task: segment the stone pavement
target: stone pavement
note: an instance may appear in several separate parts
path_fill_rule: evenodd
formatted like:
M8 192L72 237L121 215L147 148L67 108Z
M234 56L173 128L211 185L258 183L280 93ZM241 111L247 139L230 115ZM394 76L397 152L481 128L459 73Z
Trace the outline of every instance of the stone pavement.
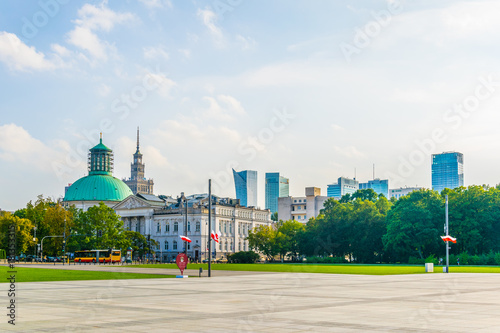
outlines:
M85 281L18 283L16 327L8 325L5 313L0 324L0 331L45 332L296 332L360 332L381 331L404 332L500 332L500 276L493 274L446 274L375 276L292 273L274 273L206 278ZM7 304L5 289L1 299ZM0 288L7 289L7 284L1 283Z

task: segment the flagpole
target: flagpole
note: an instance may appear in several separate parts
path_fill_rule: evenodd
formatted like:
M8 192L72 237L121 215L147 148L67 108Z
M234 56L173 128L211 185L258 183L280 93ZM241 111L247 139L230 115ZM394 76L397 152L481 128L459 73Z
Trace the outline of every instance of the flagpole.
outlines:
M448 205L448 195L446 195L445 213L446 225L446 230L445 236L449 236L449 232ZM447 241L445 242L446 248L446 273L449 273L449 241Z
M208 206L208 250L208 277L211 277L211 265L212 253L211 246L212 242L211 239L211 232L212 228L211 221L211 213L212 209L211 200L211 179L209 179L208 188L208 195L209 199Z

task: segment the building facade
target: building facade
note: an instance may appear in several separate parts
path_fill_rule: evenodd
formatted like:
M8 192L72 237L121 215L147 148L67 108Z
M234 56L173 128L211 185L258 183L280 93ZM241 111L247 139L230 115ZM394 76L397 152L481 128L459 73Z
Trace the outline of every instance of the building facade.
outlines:
M440 192L446 188L453 189L464 185L463 158L463 154L458 152L444 152L444 153L432 155L432 189Z
M324 202L329 199L327 196L321 196L321 189L316 187L307 187L305 190L305 197L290 197L292 196L278 198L278 216L279 220L287 221L288 220L295 220L306 224L310 218L318 216L323 208Z
M344 177L339 177L337 183L328 185L327 192L327 197L333 197L339 200L343 195L347 194L351 194L355 192L359 189L359 183L357 180Z
M129 186L133 193L134 194L140 193L143 194L153 194L153 189L154 183L152 179L145 179L145 165L142 159L143 156L140 151L139 146L139 128L137 128L137 144L136 151L133 155L133 162L131 165L131 178L122 180Z
M159 245L155 250L156 257L168 261L175 258L179 253L184 252L184 246L187 244L187 252L188 256L198 261L208 258L208 242L211 231L208 227L208 194L202 194L176 198L174 203L168 203L152 200L147 200L139 196L132 196L115 206L114 209L124 222L124 227L128 230L136 231L157 241ZM212 242L213 257L220 258L239 251L249 251L247 238L250 230L260 225L272 225L271 211L240 206L238 200L227 198L222 198L212 195L212 230L220 233L220 243ZM191 243L186 243L180 239L181 234L191 238Z
M397 199L398 199L414 191L417 191L422 189L422 187L404 187L406 188L400 187L402 188L394 189L390 189L389 192L389 199L393 197Z
M359 189L372 189L378 194L383 194L387 199L389 196L389 180L382 180L377 178L373 180L369 180L367 183L359 183Z
M236 194L236 198L240 200L240 205L248 207L257 207L257 171L247 170L236 172L233 168L233 172Z
M126 198L133 194L129 187L121 180L112 176L113 168L113 151L102 143L102 134L101 133L100 143L89 150L88 161L88 168L89 172L88 176L79 179L65 189L65 195L62 203L66 207L74 206L75 208L87 211L90 207L98 205L102 202L111 208Z
M278 173L266 173L265 182L265 208L270 210L272 214L278 211L278 197L289 197L289 179L282 176Z

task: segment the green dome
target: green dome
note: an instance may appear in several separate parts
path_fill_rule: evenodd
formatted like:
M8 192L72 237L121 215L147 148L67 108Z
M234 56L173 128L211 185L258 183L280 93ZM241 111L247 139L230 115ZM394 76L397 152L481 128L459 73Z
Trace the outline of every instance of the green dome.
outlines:
M109 175L89 175L78 180L72 184L65 194L64 201L121 201L133 194L130 188L121 180Z

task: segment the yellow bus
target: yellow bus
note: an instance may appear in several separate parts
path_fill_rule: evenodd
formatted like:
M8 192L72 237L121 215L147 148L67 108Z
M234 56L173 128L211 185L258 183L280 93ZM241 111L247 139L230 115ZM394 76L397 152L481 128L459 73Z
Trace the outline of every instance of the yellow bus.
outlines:
M74 251L74 262L83 263L89 262L92 263L101 262L99 263L108 262L121 262L121 250L111 249L106 250L96 250Z

